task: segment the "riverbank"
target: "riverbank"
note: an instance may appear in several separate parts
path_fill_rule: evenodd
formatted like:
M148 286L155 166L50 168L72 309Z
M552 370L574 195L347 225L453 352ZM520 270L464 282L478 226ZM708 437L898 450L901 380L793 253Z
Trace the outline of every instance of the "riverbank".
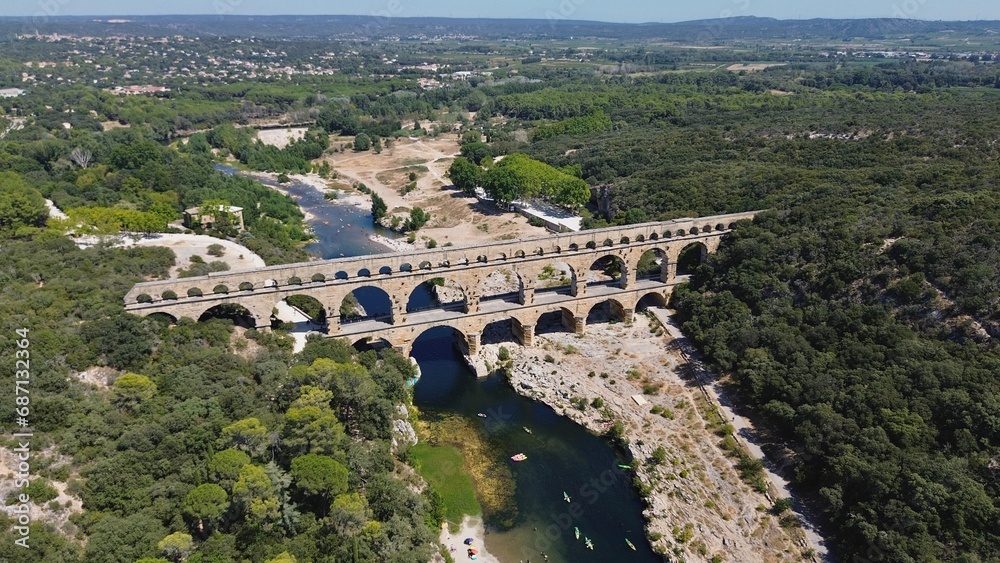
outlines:
M519 394L538 400L597 434L606 434L617 421L629 452L636 461L635 475L646 498L646 535L657 551L699 561L717 555L725 561L760 562L799 561L807 550L800 531L782 527L779 517L770 513L771 501L741 480L732 459L718 445L722 439L704 423L705 410L709 407L696 384L681 377L686 361L671 344L672 340L646 317L638 314L633 325L590 322L584 339L555 327L538 327L535 348L526 349L510 343L482 345L480 355L484 364L498 366L501 345L510 353L510 383Z
M498 559L485 550L485 529L481 518L466 516L462 521L458 531L452 534L447 525L442 526L439 541L451 554L455 561L465 561L469 560L467 549L470 547L463 542L468 538L472 539L471 546L477 550L477 561L488 563L501 563Z

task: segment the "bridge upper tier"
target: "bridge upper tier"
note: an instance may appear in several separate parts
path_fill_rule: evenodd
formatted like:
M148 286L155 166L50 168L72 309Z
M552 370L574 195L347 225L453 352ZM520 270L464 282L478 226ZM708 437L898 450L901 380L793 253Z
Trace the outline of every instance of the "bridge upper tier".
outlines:
M722 237L737 221L752 219L759 211L697 218L690 218L543 236L475 245L446 247L403 253L390 253L271 266L257 269L215 273L206 276L137 283L124 298L127 310L141 310L159 304L183 302L191 297L186 288L199 287L206 295L223 285L231 297L250 290L292 288L317 282L332 283L376 279L399 273L428 273L482 266L522 259L579 252L587 250L643 246L655 242L693 240Z

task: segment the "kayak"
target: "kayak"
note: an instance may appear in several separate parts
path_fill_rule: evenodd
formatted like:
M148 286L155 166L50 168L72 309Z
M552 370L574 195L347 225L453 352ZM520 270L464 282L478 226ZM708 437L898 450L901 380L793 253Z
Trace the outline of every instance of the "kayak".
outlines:
M578 540L580 537L580 532L578 527L576 527L574 528L575 538Z
M564 495L564 499L567 503L571 502L571 499L569 495L564 491L563 493Z
M487 418L487 415L483 413L477 413L477 416L481 418Z
M636 551L636 548L632 542L626 538L625 541L630 548L634 551Z
M619 464L619 468L626 469L631 469L633 468L629 465Z
M585 542L586 546L588 549L592 550L594 549L592 541L588 538L585 537Z
M527 456L523 453L519 453L512 456L511 457L512 461L518 462L523 461L527 459Z
M523 429L526 433L531 434L532 434L532 430L527 427L523 427Z

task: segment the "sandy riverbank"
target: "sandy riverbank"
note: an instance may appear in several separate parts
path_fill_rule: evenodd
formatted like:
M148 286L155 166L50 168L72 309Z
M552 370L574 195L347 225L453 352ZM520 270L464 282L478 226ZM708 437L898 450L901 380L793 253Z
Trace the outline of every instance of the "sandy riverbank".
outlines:
M535 347L526 349L509 342L482 345L479 362L496 365L500 346L506 347L512 356L511 383L517 392L545 403L595 433L607 433L611 420L622 421L632 456L639 462L636 476L649 488L646 531L654 546L666 553L675 552L688 560L703 560L716 554L726 561L757 562L798 561L806 549L800 532L782 528L777 517L766 511L772 502L740 480L733 460L718 445L721 440L703 422L701 390L680 376L686 362L672 345L669 336L659 336L647 316L636 315L633 326L590 320L583 338L556 327L538 326ZM665 460L661 463L654 462L653 451L662 446ZM585 402L582 410L578 406L580 398Z
M470 561L467 551L468 547L463 543L466 538L473 538L472 546L478 551L476 561L488 563L500 563L498 559L485 550L485 529L481 518L466 516L461 523L459 532L451 533L447 525L443 525L440 536L440 543L446 547L456 561Z

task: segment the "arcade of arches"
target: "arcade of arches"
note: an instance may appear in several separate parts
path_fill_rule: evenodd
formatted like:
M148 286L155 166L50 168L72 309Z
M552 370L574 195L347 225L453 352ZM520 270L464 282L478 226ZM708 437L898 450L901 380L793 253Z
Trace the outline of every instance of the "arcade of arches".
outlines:
M436 326L451 326L465 335L469 353L475 353L485 326L508 318L519 341L531 347L537 322L544 315L560 314L565 328L582 334L591 310L600 305L613 317L629 323L636 306L651 300L663 303L684 273L714 251L736 221L753 218L754 212L567 233L470 247L451 247L404 254L386 254L303 263L213 274L209 276L139 283L125 297L127 311L140 315L163 313L175 319L185 317L199 319L208 314L234 315L235 310L245 322L260 329L270 328L272 311L283 300L320 322L324 315L330 337L347 337L353 342L371 338L384 340L405 353L420 334ZM414 304L414 295L431 290L435 297L422 307Z

